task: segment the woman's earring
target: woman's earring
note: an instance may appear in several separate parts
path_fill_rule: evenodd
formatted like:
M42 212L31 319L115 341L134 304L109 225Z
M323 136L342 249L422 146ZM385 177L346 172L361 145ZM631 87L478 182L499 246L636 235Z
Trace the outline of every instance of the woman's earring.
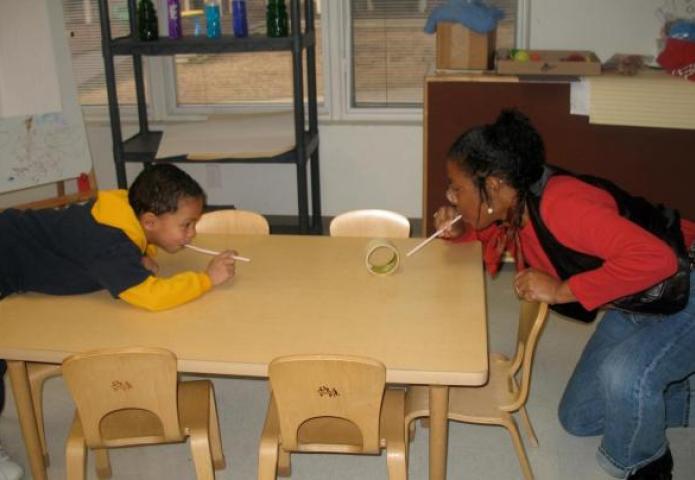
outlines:
M487 211L488 214L492 214L494 211L494 209L490 206L488 206Z

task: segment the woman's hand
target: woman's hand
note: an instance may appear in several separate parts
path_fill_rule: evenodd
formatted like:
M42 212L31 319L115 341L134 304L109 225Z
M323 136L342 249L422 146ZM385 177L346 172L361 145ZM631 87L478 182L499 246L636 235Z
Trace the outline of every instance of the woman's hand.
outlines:
M141 258L143 267L151 272L152 272L153 275L157 275L159 271L159 266L157 262L152 258L146 255Z
M452 206L442 206L435 212L433 217L435 230L438 230L455 218L458 214L457 210ZM440 234L440 237L446 239L451 239L460 236L465 230L465 225L463 221L458 221L449 227Z
M235 259L232 257L238 254L233 250L226 250L213 258L210 262L207 269L207 273L214 287L232 278L235 274Z
M567 303L576 301L576 298L569 288L568 282L559 280L543 272L529 268L522 271L516 274L514 282L514 286L517 296L522 299L529 301L534 301L545 302L551 304Z

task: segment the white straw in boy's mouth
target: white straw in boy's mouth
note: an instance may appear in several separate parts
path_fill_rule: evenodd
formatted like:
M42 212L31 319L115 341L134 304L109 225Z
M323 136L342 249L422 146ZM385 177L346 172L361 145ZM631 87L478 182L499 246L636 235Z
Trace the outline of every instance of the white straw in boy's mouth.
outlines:
M219 255L221 252L213 250L206 249L189 244L184 244L184 247L190 249L194 251L208 255L215 256ZM246 257L233 255L232 257L236 260L246 262L252 261Z

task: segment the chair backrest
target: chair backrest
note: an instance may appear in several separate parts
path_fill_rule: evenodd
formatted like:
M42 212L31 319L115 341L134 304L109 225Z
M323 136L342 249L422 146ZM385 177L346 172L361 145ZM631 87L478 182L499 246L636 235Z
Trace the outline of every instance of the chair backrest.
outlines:
M69 356L63 363L62 370L64 379L75 402L87 445L91 448L97 448L179 441L184 438L179 422L177 400L177 371L176 358L171 351L155 348L133 347L129 348L103 349ZM136 427L129 430L128 424Z
M515 376L521 371L521 377L519 381L519 389L516 393L514 402L501 408L505 411L516 411L526 402L529 392L533 360L537 344L549 313L548 303L538 302L529 302L521 299L517 336L516 352L511 362L510 375Z
M298 355L276 358L269 366L269 380L278 413L283 449L287 451L310 451L356 453L378 453L380 449L380 413L385 384L386 372L384 365L378 361L366 358L337 355Z
M365 210L356 210L343 213L333 218L330 224L330 236L354 237L395 238L407 238L410 234L410 222L406 217L398 213L386 210L370 209Z
M265 217L257 213L245 210L229 209L223 209L210 212L203 214L196 225L196 231L200 233L223 234L228 235L253 234L268 235L270 230L268 222Z

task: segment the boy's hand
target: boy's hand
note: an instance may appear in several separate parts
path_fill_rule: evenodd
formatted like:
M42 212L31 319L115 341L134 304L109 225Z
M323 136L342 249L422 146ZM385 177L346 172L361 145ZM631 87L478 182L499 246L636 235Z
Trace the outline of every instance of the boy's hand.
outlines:
M142 257L142 263L143 267L150 271L153 275L157 275L159 271L159 266L157 262L152 258L146 255Z
M434 226L435 230L439 230L441 228L448 222L454 219L458 214L457 210L452 206L442 206L434 214ZM440 234L440 238L449 239L456 238L465 232L465 225L463 221L458 221L445 230Z
M213 258L210 262L207 269L207 273L214 287L232 278L235 274L235 259L232 257L238 253L232 250L226 250Z

